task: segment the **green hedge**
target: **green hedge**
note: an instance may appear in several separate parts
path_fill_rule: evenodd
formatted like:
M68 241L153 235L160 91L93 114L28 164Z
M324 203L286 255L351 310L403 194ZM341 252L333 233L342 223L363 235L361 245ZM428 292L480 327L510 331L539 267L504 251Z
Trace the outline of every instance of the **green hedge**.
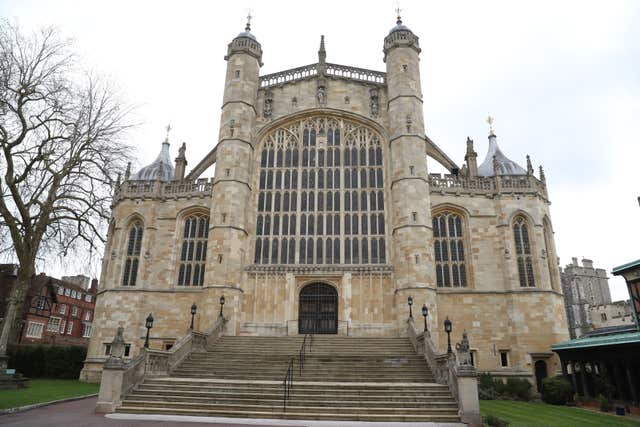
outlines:
M8 366L28 378L46 378L77 379L83 366L83 363L86 357L87 348L76 346L48 346L40 345L34 346L28 345L19 345L17 346L10 346L8 350L9 359Z
M542 400L546 403L557 405L564 405L572 399L573 393L573 389L570 382L562 376L556 376L554 377L542 379Z
M500 379L495 379L489 374L481 374L479 377L479 381L478 386L480 399L486 400L501 399L510 399L527 401L531 399L531 390L532 386L530 382L525 379L513 378L509 378L505 383Z

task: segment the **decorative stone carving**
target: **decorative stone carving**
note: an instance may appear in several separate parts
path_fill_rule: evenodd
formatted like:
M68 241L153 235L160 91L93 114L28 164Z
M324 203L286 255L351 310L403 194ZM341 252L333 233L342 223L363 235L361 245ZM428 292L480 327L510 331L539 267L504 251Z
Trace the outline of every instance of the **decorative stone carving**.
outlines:
M271 91L267 91L265 94L263 113L263 117L266 118L271 118L272 114L273 102L273 94Z
M317 89L317 98L318 104L323 105L327 104L326 103L326 89L324 85L320 84Z
M461 342L457 343L456 346L457 358L460 366L471 366L471 362L470 347L468 338L466 330L463 330L463 336Z
M345 96L344 99L345 104L350 104L350 98L349 96Z
M117 358L121 359L124 357L125 349L125 344L123 336L124 328L121 326L117 328L116 335L111 343L110 358Z
M410 114L409 113L406 117L406 129L407 133L409 133L411 132L411 128L412 124L413 123L412 118Z
M376 117L378 116L379 108L379 99L378 90L377 88L374 88L370 89L370 113L372 117Z
M230 120L229 128L230 132L230 136L232 137L234 136L235 126L235 120L233 119Z
M297 108L297 106L298 102L297 97L293 97L291 100L292 108Z

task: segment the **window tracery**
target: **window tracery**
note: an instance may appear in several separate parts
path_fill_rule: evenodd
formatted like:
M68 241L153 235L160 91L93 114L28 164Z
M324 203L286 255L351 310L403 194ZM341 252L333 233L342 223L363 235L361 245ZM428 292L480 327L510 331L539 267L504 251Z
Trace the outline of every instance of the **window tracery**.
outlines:
M386 263L382 144L381 137L370 128L347 120L328 117L312 117L278 128L266 136L262 144L259 163L255 249L253 262L261 264L377 264ZM279 256L274 256L276 244L268 244L275 239L281 239ZM270 230L268 223L275 224ZM296 221L301 226L296 230ZM276 223L283 224L278 229Z
M464 242L464 236L463 221L461 215L450 211L446 211L434 215L432 221L434 240L434 252L436 268L436 281L438 287L467 287L467 273Z
M128 233L128 239L127 243L125 265L122 286L136 286L137 274L139 263L143 233L143 223L139 220L137 220L130 225Z
M517 264L520 286L523 287L535 287L535 282L533 268L532 252L529 237L529 228L527 220L521 214L515 218L513 225L514 238L515 242Z
M182 243L180 247L180 256L179 260L177 286L202 286L204 281L205 266L207 247L207 243L209 224L209 219L206 215L198 214L193 214L186 217L184 221L184 227L182 235ZM268 222L269 218L264 218L268 221L263 221L260 216L260 228L264 228L264 232L270 226Z

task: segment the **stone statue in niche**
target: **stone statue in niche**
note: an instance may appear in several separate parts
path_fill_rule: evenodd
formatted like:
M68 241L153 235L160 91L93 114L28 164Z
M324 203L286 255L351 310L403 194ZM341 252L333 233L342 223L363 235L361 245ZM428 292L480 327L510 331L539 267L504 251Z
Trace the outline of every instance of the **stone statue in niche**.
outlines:
M230 136L232 137L234 136L235 126L235 120L231 118L229 127L230 131Z
M265 95L263 113L263 117L265 118L269 118L272 116L273 100L273 95L271 91L268 91Z
M293 108L297 108L297 106L298 102L297 97L293 97L291 101L292 106Z
M326 103L326 90L325 86L321 85L317 87L317 100L320 105L325 105Z
M466 330L464 330L463 335L461 342L457 343L455 347L456 347L457 356L459 364L463 366L470 366L471 364L470 346Z
M372 117L376 117L378 116L379 108L379 100L378 91L376 88L372 88L371 90L370 88L370 113Z

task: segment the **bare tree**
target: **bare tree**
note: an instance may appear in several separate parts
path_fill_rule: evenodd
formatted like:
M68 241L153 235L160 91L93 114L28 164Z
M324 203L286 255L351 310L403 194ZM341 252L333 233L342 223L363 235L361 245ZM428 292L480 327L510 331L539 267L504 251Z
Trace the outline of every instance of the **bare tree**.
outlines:
M105 223L109 220L113 179L129 158L130 148L123 140L125 131L130 127L127 120L130 109L122 106L114 88L94 74L81 72L70 41L62 39L56 29L48 28L29 35L23 35L18 27L6 21L0 22L0 236L11 239L5 248L19 264L18 277L8 299L0 337L0 369L6 366L6 347L14 332L31 279L35 272L36 257L73 253L80 250L92 251L101 247L104 242Z

